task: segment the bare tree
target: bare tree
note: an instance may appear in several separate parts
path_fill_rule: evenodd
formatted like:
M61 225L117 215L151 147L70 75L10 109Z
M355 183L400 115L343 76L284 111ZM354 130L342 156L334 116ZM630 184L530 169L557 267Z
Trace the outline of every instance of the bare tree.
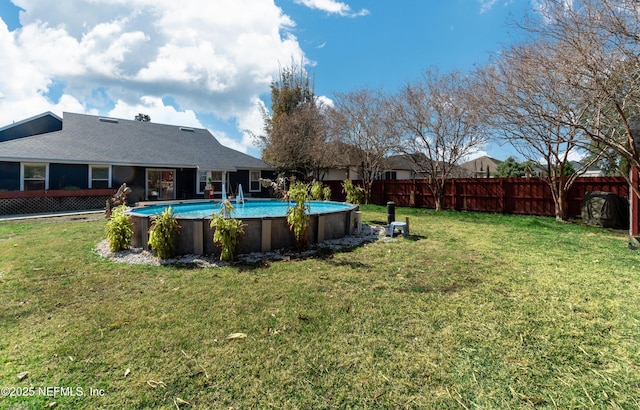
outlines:
M640 168L640 150L634 140L640 137L634 135L633 121L640 118L640 5L637 0L576 0L569 2L562 0L539 0L538 12L542 19L531 18L522 25L526 30L545 39L556 55L563 57L565 70L573 70L569 85L582 93L581 97L591 110L571 124L587 133L593 142L591 146L600 151L618 154L630 165ZM631 185L635 192L640 195L639 187ZM628 178L628 173L621 173Z
M409 83L401 89L396 97L394 107L394 115L405 137L400 148L413 162L416 172L429 175L428 184L435 199L436 211L443 208L446 179L452 177L457 163L483 146L487 141L487 135L471 95L472 90L469 78L458 72L453 72L443 75L433 69L424 72L422 80Z
M497 60L478 71L479 80L477 91L488 103L482 105L486 120L501 139L512 145L525 159L534 161L546 171L544 179L550 187L554 202L556 220L567 220L566 194L577 177L599 158L595 157L576 172L568 173L567 169L572 169L569 156L588 143L588 137L576 124L587 112L589 107L581 98L581 93L571 86L573 71L565 66L564 55L560 56L545 41L539 40L529 44L517 45L503 51Z
M347 93L337 93L334 97L334 107L331 111L331 132L334 139L350 147L349 157L357 164L357 171L364 184L365 196L365 203L369 201L373 182L384 170L385 163L384 159L397 145L399 137L398 128L393 120L388 97L379 89L365 88Z
M320 130L319 137L316 141L310 148L309 155L311 160L310 167L312 170L312 176L315 181L322 181L326 177L329 170L343 167L349 163L349 152L346 152L341 144L337 144L332 140L329 126L329 118L332 110L330 106L326 106L320 101L316 102L321 115L322 127Z

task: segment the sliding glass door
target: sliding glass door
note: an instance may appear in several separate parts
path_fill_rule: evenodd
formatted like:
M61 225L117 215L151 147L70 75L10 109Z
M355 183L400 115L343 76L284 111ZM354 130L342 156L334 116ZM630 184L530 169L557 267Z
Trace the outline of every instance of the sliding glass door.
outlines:
M147 198L151 200L162 200L175 199L175 170L157 169L147 169L147 188L146 190Z

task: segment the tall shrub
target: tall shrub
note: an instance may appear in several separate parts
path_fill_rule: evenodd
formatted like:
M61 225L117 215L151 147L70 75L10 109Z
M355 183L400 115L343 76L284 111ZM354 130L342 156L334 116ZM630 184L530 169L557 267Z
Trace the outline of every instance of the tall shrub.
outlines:
M180 229L180 227L174 215L171 207L169 207L159 215L153 217L151 227L149 233L149 244L152 249L156 250L157 254L160 259L167 259L175 256L175 245Z
M128 249L130 245L133 232L132 226L132 222L129 216L125 214L126 209L126 205L121 205L114 208L112 212L109 220L106 225L105 230L106 237L109 242L110 249L112 252L116 252Z
M310 189L311 199L316 200L322 200L323 198L323 186L321 182L319 181L314 181L312 184Z
M328 186L324 186L322 191L323 193L323 199L327 201L331 200L331 188Z
M310 188L310 194L312 200L325 200L327 201L331 199L331 189L329 186L325 186L322 182L318 181L314 181Z
M226 200L221 204L221 208L219 212L212 215L211 228L215 228L213 240L216 245L221 248L221 253L220 260L225 261L233 261L235 252L240 237L244 232L244 226L241 220L229 216L234 212L234 208L230 201Z
M302 250L308 248L307 233L310 206L306 203L311 198L309 185L297 182L291 185L288 194L290 200L294 202L292 206L288 209L287 218L290 228L294 235L297 249Z
M343 181L342 186L343 186L343 190L346 194L346 202L358 205L364 203L365 196L365 192L363 188L353 184L352 181L347 179Z

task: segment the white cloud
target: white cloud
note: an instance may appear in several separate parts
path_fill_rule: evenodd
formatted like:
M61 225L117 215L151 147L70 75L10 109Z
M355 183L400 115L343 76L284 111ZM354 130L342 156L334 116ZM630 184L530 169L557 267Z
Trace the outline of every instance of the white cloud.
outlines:
M133 105L121 100L117 101L114 108L108 112L108 116L116 118L121 118L133 120L138 113L146 114L150 116L152 122L163 124L179 125L198 128L204 128L196 116L195 112L191 110L179 111L171 106L166 106L161 99L156 97L145 96L140 99L139 103Z
M0 126L25 119L47 111L51 111L59 115L64 111L83 112L87 111L81 102L74 96L63 93L56 103L49 101L44 94L52 84L52 80L45 70L29 59L38 57L30 56L15 39L14 35L9 32L6 24L0 24L0 53L3 57L3 61L11 62L11 64L0 64L0 122ZM55 65L50 68L55 71Z
M554 10L549 3L542 0L533 0L532 2L533 8L541 17L545 23L551 23L553 20L553 14L558 11L570 11L573 7L574 0L561 0L559 6L560 8ZM553 8L559 5L557 4L553 4Z
M345 3L333 0L294 0L296 4L300 4L310 8L324 11L330 14L337 14L341 16L354 17L369 15L369 11L367 9L363 9L357 12L355 12Z
M569 161L571 161L580 162L586 157L587 153L583 151L579 150L573 150L569 152L567 157Z
M482 13L490 11L495 5L498 1L499 0L479 0L480 4L480 13Z
M489 11L493 9L494 7L500 0L478 0L480 4L480 12L481 14ZM508 7L510 5L515 1L513 0L503 0L502 3L503 7ZM532 1L536 1L538 0L534 0Z
M317 103L320 104L321 107L327 107L331 108L335 106L334 101L330 98L326 96L322 95L317 97L316 98Z
M304 58L304 53L290 30L296 25L272 0L218 0L214 2L162 0L67 0L60 2L45 0L12 0L24 10L20 15L21 28L11 32L0 19L0 55L12 64L0 64L0 108L0 126L50 110L57 113L61 109L131 118L143 109L157 122L197 121L197 112L224 122L235 119L239 132L256 122L256 100L268 91L272 76L278 72L280 62ZM183 112L162 103L164 97L172 97L175 106L184 107ZM63 97L51 97L54 85L61 88L54 91ZM247 144L246 137L239 144Z
M242 144L244 148L243 152L253 153L257 154L258 149L255 144L255 137L264 133L264 122L262 113L266 107L263 101L256 97L253 101L253 106L237 117L238 128L242 131Z
M248 146L243 143L245 141L240 142L235 139L228 136L228 134L223 131L209 129L209 130L220 143L225 146L236 150L245 153L248 151Z

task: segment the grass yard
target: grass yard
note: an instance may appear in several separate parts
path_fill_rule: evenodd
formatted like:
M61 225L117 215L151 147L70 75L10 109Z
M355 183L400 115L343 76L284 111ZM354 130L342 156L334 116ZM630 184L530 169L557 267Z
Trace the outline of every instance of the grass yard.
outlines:
M308 259L200 270L187 266L127 266L99 258L92 249L103 237L105 220L35 220L0 223L0 379L2 408L42 408L55 402L58 409L101 408L454 408L640 408L640 253L627 250L627 234L557 222L550 218L444 212L397 208L397 219L411 218L411 236ZM363 220L372 224L386 221L385 207L364 207Z

